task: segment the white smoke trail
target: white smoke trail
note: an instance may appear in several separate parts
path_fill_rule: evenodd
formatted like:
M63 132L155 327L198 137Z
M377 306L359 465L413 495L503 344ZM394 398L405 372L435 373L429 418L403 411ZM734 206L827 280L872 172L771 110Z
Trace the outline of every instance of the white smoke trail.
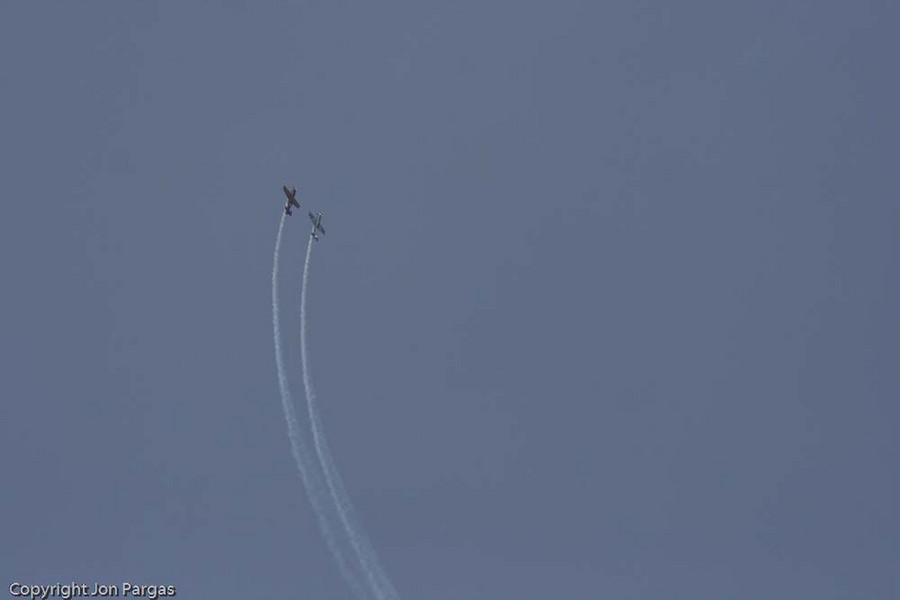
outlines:
M318 464L311 454L302 437L285 371L281 340L280 315L278 295L278 282L280 270L280 254L285 218L282 214L277 234L273 262L272 285L272 305L275 355L281 398L293 455L325 541L335 560L342 575L357 598L364 599L368 597L356 575L351 569L339 545L334 532L335 527L329 517L329 509L328 496L323 487L322 473L318 471Z
M310 236L303 270L301 294L301 361L309 415L313 434L314 445L319 458L326 482L339 515L355 551L361 567L368 579L374 594L380 600L400 600L399 596L380 564L374 549L355 517L351 502L332 458L318 414L315 392L311 381L306 340L306 316L308 276L313 240Z

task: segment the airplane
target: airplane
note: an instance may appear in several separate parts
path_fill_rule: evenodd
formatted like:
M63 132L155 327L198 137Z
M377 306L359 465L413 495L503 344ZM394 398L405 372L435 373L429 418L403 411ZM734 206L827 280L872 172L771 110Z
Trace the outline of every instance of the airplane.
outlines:
M318 233L325 234L325 231L321 224L322 216L323 216L321 212L316 215L309 211L309 216L313 224L311 235L315 241L318 241L319 239Z
M292 215L292 206L300 209L300 203L296 200L295 196L296 192L296 188L291 188L290 190L285 186L283 186L283 191L287 198L287 201L284 208L285 215Z

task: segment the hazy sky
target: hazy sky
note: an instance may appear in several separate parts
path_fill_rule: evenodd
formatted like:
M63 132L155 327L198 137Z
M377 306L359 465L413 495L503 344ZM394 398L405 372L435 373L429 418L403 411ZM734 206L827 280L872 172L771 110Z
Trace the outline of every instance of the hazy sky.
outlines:
M304 208L286 224L284 324L298 332L299 278L310 209L324 212L327 235L314 249L309 293L311 366L330 446L361 520L403 599L887 599L900 597L900 407L900 287L897 276L900 218L897 6L892 2L487 2L13 3L0 12L1 365L0 440L0 578L3 583L85 581L175 584L182 598L350 598L317 528L292 460L278 393L272 342L270 276L283 184L296 185ZM291 385L299 390L298 340L290 335Z

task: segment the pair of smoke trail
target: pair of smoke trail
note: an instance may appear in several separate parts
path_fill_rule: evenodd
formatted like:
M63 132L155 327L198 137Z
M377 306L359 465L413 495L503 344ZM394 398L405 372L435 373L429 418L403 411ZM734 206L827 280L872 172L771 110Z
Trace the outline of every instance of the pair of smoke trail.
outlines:
M324 539L337 564L340 571L357 598L366 598L364 591L351 568L337 540L332 518L329 514L330 507L325 489L324 476L310 450L305 443L298 420L285 369L280 322L280 312L278 286L280 267L280 257L285 219L282 215L277 233L273 263L272 284L272 302L275 356L282 406L285 416L292 453Z
M368 596L366 589L378 600L400 600L398 595L380 565L374 550L355 518L351 503L332 459L318 414L314 390L311 381L306 342L306 303L310 260L313 240L309 240L304 264L301 294L301 360L307 404L317 461L311 455L302 438L285 372L281 340L278 297L279 262L284 220L282 215L276 240L272 285L273 301L273 321L277 367L282 400L292 451L325 540L344 578L357 597L364 598ZM336 534L335 515L350 543L352 553L346 553ZM357 577L357 570L363 573L364 582ZM328 491L323 490L323 482Z

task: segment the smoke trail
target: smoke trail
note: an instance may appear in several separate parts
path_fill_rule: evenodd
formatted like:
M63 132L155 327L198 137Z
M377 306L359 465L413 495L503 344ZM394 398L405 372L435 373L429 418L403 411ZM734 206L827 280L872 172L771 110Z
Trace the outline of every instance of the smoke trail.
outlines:
M306 340L306 316L308 277L313 238L310 237L304 262L301 293L301 361L309 415L313 434L314 445L329 489L336 508L361 566L368 579L374 593L379 600L400 600L399 596L380 564L375 551L355 517L351 502L332 458L318 414L315 392L311 381Z
M329 517L327 493L323 489L322 473L317 470L318 465L305 443L302 437L285 371L281 339L280 316L278 296L278 280L280 269L280 254L285 218L282 214L277 234L273 262L272 285L272 305L275 355L281 399L293 455L323 536L335 560L342 575L357 598L363 599L368 598L359 581L349 566L334 534L334 528Z

